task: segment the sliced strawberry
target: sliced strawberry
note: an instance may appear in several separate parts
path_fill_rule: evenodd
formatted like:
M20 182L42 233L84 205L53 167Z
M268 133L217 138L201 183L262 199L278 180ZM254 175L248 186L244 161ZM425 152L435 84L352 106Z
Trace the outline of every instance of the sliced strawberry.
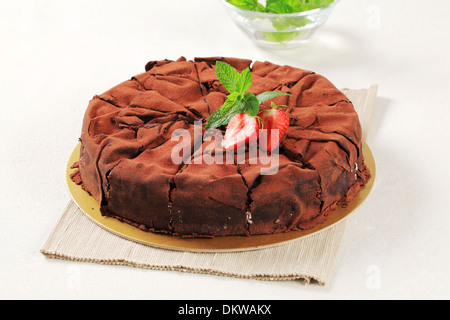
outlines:
M246 113L239 113L232 117L229 122L226 130L225 135L222 141L222 147L226 150L228 150L239 146L257 138L259 130L259 124L257 118L254 117Z
M284 112L273 107L272 109L266 110L259 112L257 116L262 119L263 123L263 129L268 130L259 135L259 139L260 146L263 150L270 151L274 150L278 145L286 131L289 126L289 119L288 115Z

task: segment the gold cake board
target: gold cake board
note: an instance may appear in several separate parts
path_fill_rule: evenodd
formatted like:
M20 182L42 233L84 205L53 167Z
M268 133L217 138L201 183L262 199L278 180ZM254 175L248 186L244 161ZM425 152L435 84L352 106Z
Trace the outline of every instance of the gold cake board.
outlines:
M360 191L350 203L344 207L339 207L335 210L331 212L325 222L307 230L300 230L270 235L236 236L223 236L212 238L189 238L158 233L144 231L114 218L102 216L100 212L100 206L96 199L84 190L72 180L71 175L76 169L71 167L75 162L79 160L80 148L81 144L78 144L73 151L68 162L66 172L66 178L69 191L74 201L83 212L96 223L103 228L117 235L129 240L159 248L182 251L205 252L214 252L243 251L260 249L279 245L307 237L322 231L324 231L346 218L362 204L369 194L373 185L375 177L375 163L373 155L370 149L365 141L363 141L363 153L365 158L365 162L371 173L372 177L369 181Z

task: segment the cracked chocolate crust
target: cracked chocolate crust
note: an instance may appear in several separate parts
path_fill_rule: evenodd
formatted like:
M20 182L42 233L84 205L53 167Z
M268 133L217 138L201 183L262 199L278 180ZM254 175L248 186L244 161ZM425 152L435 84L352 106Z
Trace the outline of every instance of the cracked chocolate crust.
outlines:
M159 232L187 237L210 237L232 235L272 234L298 229L307 229L323 222L336 206L347 204L370 178L370 172L364 164L359 119L350 100L324 77L307 70L265 62L223 57L197 58L191 61L182 57L177 60L150 61L145 68L145 72L123 82L91 100L85 114L82 127L80 159L77 164L79 169L72 178L100 202L101 214L113 217L147 231ZM250 92L258 94L269 90L287 92L294 96L280 96L271 101L289 106L290 125L280 145L278 172L273 175L261 175L261 169L268 165L251 163L248 150L243 163L208 164L206 157L213 154L215 139L201 139L205 131L204 125L210 114L221 107L228 94L215 76L215 64L218 60L227 62L240 71L250 66L253 80ZM172 149L180 142L171 138L175 129L187 129L191 135L190 163L175 164L171 158ZM196 121L204 123L200 137L194 133ZM261 109L270 108L270 101L262 104Z

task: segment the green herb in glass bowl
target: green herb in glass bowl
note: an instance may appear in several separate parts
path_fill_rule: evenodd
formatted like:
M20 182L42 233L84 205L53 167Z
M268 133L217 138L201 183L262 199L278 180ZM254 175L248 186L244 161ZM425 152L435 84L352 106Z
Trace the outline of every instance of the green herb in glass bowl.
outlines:
M235 23L252 39L260 46L271 48L289 48L298 46L305 42L324 24L338 0L268 0L264 1L260 0L219 0L224 4Z
M325 7L332 3L335 0L269 0L265 1L265 5L257 0L227 0L227 2L240 8L251 11L274 13L280 14L287 13L303 12L319 8Z

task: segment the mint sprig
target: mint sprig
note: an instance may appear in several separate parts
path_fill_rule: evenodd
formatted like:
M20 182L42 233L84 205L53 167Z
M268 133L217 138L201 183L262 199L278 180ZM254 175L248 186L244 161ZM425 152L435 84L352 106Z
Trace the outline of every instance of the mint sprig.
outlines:
M280 14L300 12L311 10L327 6L335 0L267 0L265 6L257 0L226 0L231 4L243 9L252 11L272 13Z
M292 96L291 94L274 91L269 91L256 95L247 91L250 89L252 82L252 76L249 68L247 68L240 73L234 68L225 62L217 61L216 64L216 75L218 79L223 86L229 93L226 100L222 106L210 115L205 126L208 129L216 128L228 124L231 118L238 113L247 113L255 117L259 112L259 106L266 101L279 96Z
M265 6L256 0L226 0L231 4L242 9L259 12L264 12L274 14L287 14L307 11L328 6L335 1L333 0L266 0ZM301 35L304 31L299 29L313 22L307 17L278 17L274 18L269 18L273 26L277 31L270 32L268 31L263 32L267 41L285 43ZM289 29L293 31L285 31Z
M258 0L227 0L230 4L234 5L240 8L252 11L265 12L265 6L258 2Z

